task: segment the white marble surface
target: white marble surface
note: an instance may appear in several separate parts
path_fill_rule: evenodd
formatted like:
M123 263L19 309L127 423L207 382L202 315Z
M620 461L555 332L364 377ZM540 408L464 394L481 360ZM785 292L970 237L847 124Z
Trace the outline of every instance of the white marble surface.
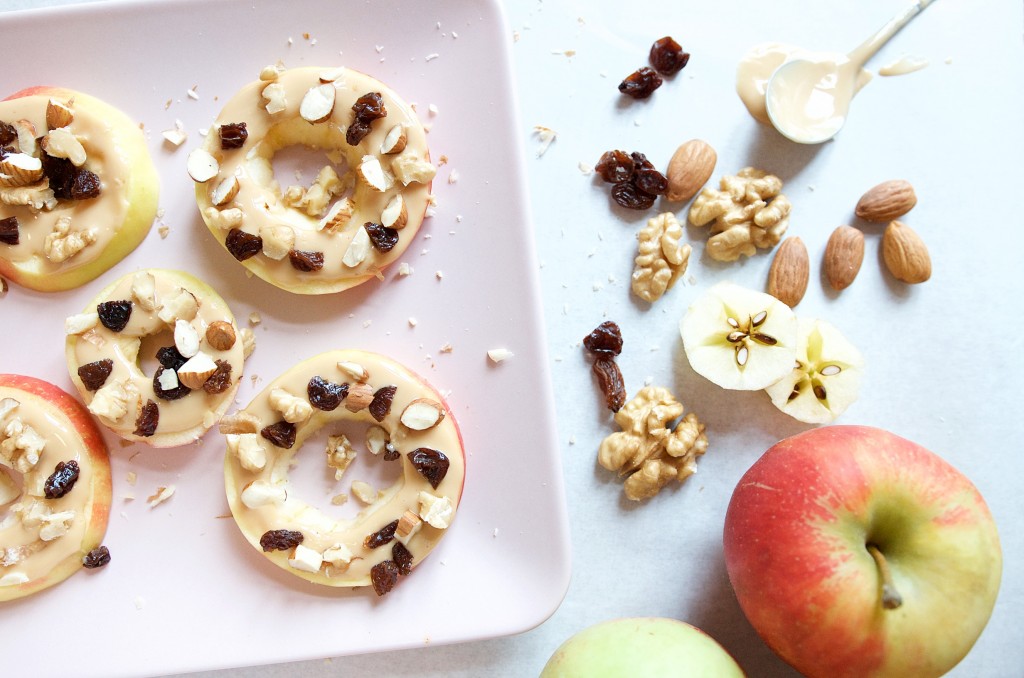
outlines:
M1019 262L1024 233L1016 192L1024 182L1020 159L1024 146L1022 4L993 0L937 2L870 63L873 70L905 53L927 58L931 65L916 74L874 79L856 100L848 127L830 145L798 148L750 120L733 91L734 67L748 46L770 39L817 49L850 49L904 6L904 0L815 2L561 2L506 2L521 104L519 137L525 149L538 247L571 528L573 576L564 602L548 621L520 636L442 647L213 672L198 675L267 678L296 675L532 676L566 637L592 623L618 616L653 615L682 618L706 629L733 653L751 676L795 676L762 644L737 607L722 564L721 525L731 490L742 473L774 441L805 428L775 411L763 394L724 393L690 371L677 337L676 321L695 294L726 277L753 287L763 286L771 257L763 255L729 266L702 257L705 235L692 226L686 232L695 249L686 280L652 307L631 297L628 284L637 230L647 216L612 208L606 188L577 169L611 147L642 151L663 168L678 142L703 137L718 150L717 176L753 164L781 175L794 208L790 234L801 236L811 253L812 281L798 314L827 318L862 348L868 366L861 398L840 421L878 425L917 441L947 458L973 479L989 502L1002 533L1005 564L1002 589L991 622L971 654L951 675L983 678L1022 675L1024 660L1018 617L1024 601L1024 533L1017 482L1024 470L1019 386L1024 349ZM600 405L579 340L604 318L619 322L627 341L620 363L631 393L648 380L671 387L709 425L710 448L693 479L640 506L622 500L620 482L595 465L595 448L613 426ZM912 180L921 201L907 219L931 247L935 275L927 284L908 289L883 273L879 254L880 229L854 219L853 207L863 190L882 180L897 177ZM666 33L675 36L693 56L687 68L646 102L624 101L615 90L620 79L645 62L649 43ZM820 258L830 231L844 222L865 228L868 248L862 272L852 287L836 296L819 277ZM541 158L533 125L552 127L558 138ZM1 10L64 4L61 0L0 0ZM682 205L658 205L681 214Z

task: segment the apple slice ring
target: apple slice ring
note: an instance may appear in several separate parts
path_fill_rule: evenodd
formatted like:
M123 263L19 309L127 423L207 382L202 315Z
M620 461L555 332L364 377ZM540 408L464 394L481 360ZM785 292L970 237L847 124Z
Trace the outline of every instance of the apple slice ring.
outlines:
M100 276L138 246L148 233L157 211L159 182L142 130L127 115L101 100L73 90L53 87L34 87L12 94L0 104L0 274L23 286L44 292L72 289Z
M185 272L149 268L120 278L103 290L82 313L66 319L66 357L70 376L88 408L105 426L124 439L162 448L194 442L216 423L230 405L242 376L246 341L226 303L212 288Z
M108 452L100 432L84 407L71 396L52 384L32 377L0 373L0 556L0 602L24 597L61 582L85 566L94 567L109 561L109 553L99 548L107 528L112 495L112 483Z
M202 146L189 153L188 166L200 212L211 233L236 260L259 277L284 290L300 294L331 294L382 276L381 270L400 257L417 233L431 200L430 187L437 168L430 164L425 131L414 110L386 85L367 75L348 69L307 67L284 70L270 66L226 103ZM274 176L273 161L279 150L297 146L325 153L327 160L310 186L294 185L282 190Z
M248 542L277 566L308 581L334 587L371 585L379 597L390 591L397 581L426 557L447 532L462 496L465 473L465 456L459 428L440 395L428 383L392 359L360 350L338 350L318 355L295 366L269 384L245 409L222 420L221 431L226 433L225 480L227 499L234 519ZM306 503L290 486L288 474L293 457L307 439L325 425L342 421L366 423L366 448L387 464L401 464L402 474L392 486L378 492L376 498L352 520L337 519ZM328 437L327 465L343 472L361 441L350 442L343 436Z

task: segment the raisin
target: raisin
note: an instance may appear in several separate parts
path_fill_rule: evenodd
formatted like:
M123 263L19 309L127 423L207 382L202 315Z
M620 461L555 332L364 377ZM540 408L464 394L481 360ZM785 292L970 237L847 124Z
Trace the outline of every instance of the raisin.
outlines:
M280 421L263 428L260 433L266 439L276 446L286 449L290 449L294 445L296 437L296 428L294 424L286 421Z
M448 459L442 452L429 448L422 447L414 450L407 455L415 469L436 489L446 475L450 464Z
M0 120L0 146L4 146L13 142L17 139L17 130L10 124Z
M355 114L355 120L367 124L382 117L386 117L387 111L383 103L381 94L376 92L370 92L359 97L353 105L352 109Z
M389 414L397 388L394 384L380 388L376 391L372 400L368 407L368 411L377 422L382 422L385 417Z
M100 322L108 329L114 332L121 332L127 325L130 319L133 305L130 300L117 300L113 301L102 302L97 305L97 311Z
M413 556L406 546L400 542L396 542L392 549L392 559L398 569L400 575L407 575L411 572L412 566Z
M180 399L186 396L191 392L190 388L184 385L179 382L177 387L166 390L161 387L160 378L164 371L171 368L160 367L154 374L153 383L154 394L159 398L165 400L175 400Z
M643 168L650 169L654 169L654 165L649 160L644 153L634 151L630 155L637 169Z
M592 370L598 380L599 385L605 397L606 405L612 412L616 412L624 405L626 394L622 374L616 362L610 358L599 357L592 366Z
M644 99L649 97L663 83L662 79L655 70L649 67L641 67L621 82L618 88L621 93L629 96L635 99Z
M155 434L159 420L159 406L152 400L147 400L147 403L142 407L136 420L134 435L145 437L150 437Z
M19 221L16 216L0 219L0 242L10 245L18 245L20 241Z
M369 124L358 122L358 121L351 124L346 131L346 142L351 146L356 146L368 135L371 130Z
M220 141L222 150L236 149L242 147L246 140L248 135L245 122L239 123L228 123L222 124L219 128Z
M71 189L74 179L76 169L69 159L63 158L56 158L44 152L40 154L43 173L48 180L48 184L57 199L66 200L71 198Z
M371 569L371 580L374 591L378 596L382 596L391 591L397 583L399 576L399 567L392 561L386 560L374 565Z
M611 193L613 200L619 205L628 209L641 210L646 210L653 206L656 197L640 190L630 182L619 182L613 187Z
M72 180L69 190L69 197L74 200L79 200L95 198L101 194L101 183L99 177L94 173L83 168L76 168Z
M652 45L649 56L649 60L654 69L663 75L673 75L686 66L690 56L673 38L667 36L658 40Z
M236 260L243 261L259 253L262 249L263 245L262 238L258 235L247 233L237 228L230 230L225 240L225 245L228 250Z
M395 446L390 441L385 444L384 451L382 456L385 461L392 461L397 460L400 456L400 454Z
M379 530L367 536L364 540L364 547L368 549L375 549L393 541L399 520L394 520L383 527Z
M79 367L77 371L78 375L86 389L90 391L95 391L102 387L111 373L112 373L113 363L112 359L103 359L95 362L88 363Z
M260 544L264 552L287 550L292 549L303 542L304 536L301 532L281 529L283 530L271 530L264 533L260 539Z
M219 394L229 390L231 383L232 365L225 360L215 359L216 371L203 383L203 389L206 393L213 394Z
M306 272L313 272L318 271L323 267L324 261L324 256L322 252L316 251L302 251L293 249L289 251L289 257L292 267L299 271Z
M90 551L83 558L83 567L90 569L95 569L103 567L108 564L111 560L110 552L106 546L100 546Z
M618 150L604 152L595 167L595 170L604 181L610 183L617 183L631 180L634 170L634 162L632 158L623 151Z
M337 408L348 394L348 384L339 384L327 381L318 376L314 376L307 385L307 394L310 404L315 408L325 411L332 411Z
M615 322L605 321L584 338L583 343L586 349L600 357L606 356L613 357L621 353L623 342L620 328Z
M182 356L175 346L169 346L158 349L156 353L156 357L159 363L167 369L176 370L187 362L186 358Z
M364 226L375 249L382 253L388 252L396 246L399 240L399 234L397 230L372 222L366 222Z
M640 191L649 195L661 195L665 193L668 187L668 182L666 177L656 169L644 167L637 169L633 176L632 181L633 185Z
M74 459L67 462L58 462L53 473L46 480L44 486L44 494L47 499L54 499L63 497L70 492L78 479L80 471L78 463Z

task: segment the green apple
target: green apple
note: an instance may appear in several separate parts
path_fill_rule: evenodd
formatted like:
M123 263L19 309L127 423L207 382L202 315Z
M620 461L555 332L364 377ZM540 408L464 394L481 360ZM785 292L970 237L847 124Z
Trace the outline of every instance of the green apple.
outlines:
M41 413L37 419L50 423L53 430L37 429L38 434L76 450L74 457L82 470L79 481L62 501L74 500L74 505L80 512L79 520L85 520L84 528L75 533L81 536L77 542L63 542L74 538L70 534L49 543L40 555L51 560L52 567L20 584L0 587L0 602L27 596L61 582L82 568L84 556L101 544L107 528L112 498L112 479L108 452L102 436L88 411L70 395L52 384L32 377L0 373L0 400L11 398L19 403L17 411L28 407ZM68 461L52 457L60 445L53 443L43 450L39 463L26 475L25 484L30 484L29 475L46 477L52 472L56 461ZM17 547L25 544L5 543L4 547ZM23 488L16 499L11 499L9 503L22 498Z
M990 618L1000 584L1002 559L999 537L991 514L978 490L967 478L941 458L917 444L880 429L861 426L827 426L802 433L775 444L741 478L729 504L724 527L725 560L731 582L745 615L770 648L803 674L812 677L930 677L945 674L968 653Z
M0 101L0 121L11 123L27 121L34 130L33 138L47 134L47 104L52 99L68 105L74 116L67 128L80 142L86 153L84 168L95 173L100 178L102 190L96 198L58 201L55 207L36 212L26 205L8 204L11 200L0 201L0 219L17 217L21 231L18 243L0 242L0 274L25 287L45 292L72 289L94 279L119 262L139 245L148 233L157 212L159 179L147 148L146 138L136 122L110 104L81 92L59 87L38 86L22 90ZM64 261L52 261L44 254L43 243L62 217L70 217L72 232L94 231L96 241ZM22 149L16 148L38 157L42 149ZM12 187L3 188L0 180L0 191L20 190Z
M556 650L541 672L540 678L649 678L679 676L690 678L743 678L744 674L737 663L714 639L695 627L675 619L650 617L617 619L594 625L572 636Z

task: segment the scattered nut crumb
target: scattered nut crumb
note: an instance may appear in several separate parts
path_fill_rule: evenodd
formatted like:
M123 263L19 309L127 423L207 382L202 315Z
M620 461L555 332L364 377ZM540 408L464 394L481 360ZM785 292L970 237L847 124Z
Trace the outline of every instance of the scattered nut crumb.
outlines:
M408 323L410 327L415 327L417 324L417 319L414 317L409 317L408 319Z
M451 343L446 343L439 349L440 353L450 353L453 351L453 347Z
M540 157L544 155L553 141L556 139L557 134L553 129L539 125L535 125L533 129L534 132L538 137L541 143L536 155Z
M158 233L161 239L166 239L170 232L170 227L165 224L161 224L158 228Z
M197 90L198 85L195 85L187 91L187 96L191 99L195 100L199 100L199 96L196 90Z
M500 363L514 356L512 352L506 348L497 348L486 351L488 358L494 363Z
M176 489L174 485L165 486L158 487L155 493L147 498L147 502L151 508L155 507L167 500L174 494Z
M435 59L439 58L440 55L437 53L433 53L431 54L430 54L425 57L425 61L429 62Z
M439 270L435 272L436 279L440 281L443 277L444 276L443 271Z
M398 275L403 277L413 274L414 270L408 263L402 262L398 268Z
M259 324L263 321L260 314L258 311L254 311L249 314L248 319L249 323L254 326Z
M451 185L458 183L459 175L457 171L453 169L449 174L446 182Z
M373 486L368 483L361 481L354 481L351 486L352 493L357 499L366 504L372 504L378 497L378 492Z
M137 474L133 471L129 471L126 476L127 483L131 486L135 486L137 479Z
M166 142L167 142L176 148L181 146L187 139L187 133L181 120L176 120L173 128L168 130L163 131L162 135Z
M341 494L334 495L331 500L332 505L336 505L336 506L345 504L348 500L348 495L344 493L339 493Z

